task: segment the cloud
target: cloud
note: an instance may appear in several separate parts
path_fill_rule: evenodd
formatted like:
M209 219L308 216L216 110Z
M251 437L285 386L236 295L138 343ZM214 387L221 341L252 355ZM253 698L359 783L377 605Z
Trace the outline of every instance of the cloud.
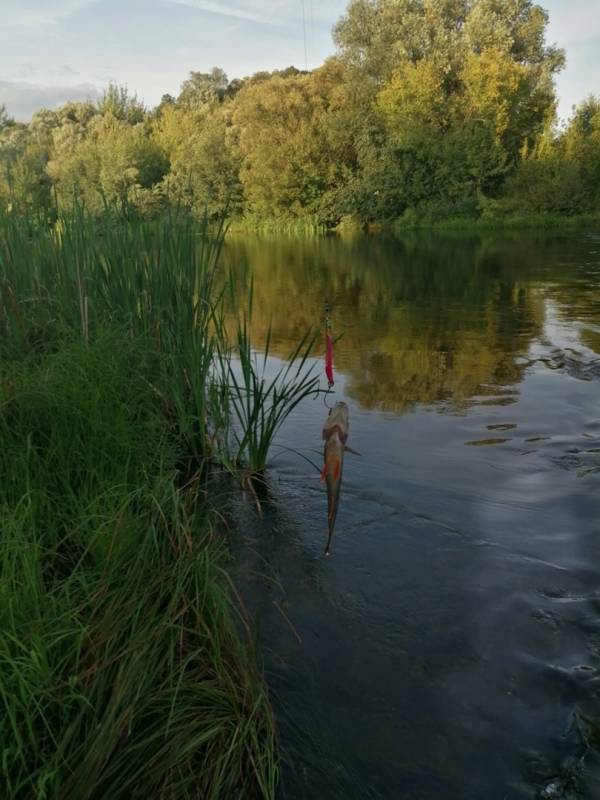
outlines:
M57 67L55 71L58 75L65 76L75 76L79 75L79 72L68 65L62 64Z
M169 3L184 6L213 14L275 26L298 22L304 14L307 25L324 24L328 29L344 10L347 4L347 0L329 0L325 3L314 0L270 0L213 0L165 0Z
M46 86L20 81L13 82L7 81L0 81L0 105L5 105L9 114L19 121L28 121L34 113L42 108L53 109L68 101L97 100L101 97L101 93L97 87L89 83L84 83L74 86Z
M256 12L257 3L244 2L240 2L233 4L229 3L225 4L217 0L166 0L170 3L183 6L213 14L230 17L262 24L273 25L280 25L282 22L273 15L279 11L281 4L266 4L268 7L264 9L264 13Z
M80 74L77 70L66 64L51 65L39 64L35 64L31 62L24 62L13 65L14 67L2 70L2 76L5 81L14 82L25 82L33 84L41 83L46 85L57 84L63 84L71 81L77 78ZM82 82L80 77L78 82Z
M3 32L40 32L96 2L96 0L55 0L51 3L46 0L3 0L2 16L3 20Z

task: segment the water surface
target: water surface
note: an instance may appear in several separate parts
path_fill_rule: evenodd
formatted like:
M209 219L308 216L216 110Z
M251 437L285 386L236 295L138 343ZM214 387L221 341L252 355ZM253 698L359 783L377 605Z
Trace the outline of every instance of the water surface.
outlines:
M319 463L325 408L322 400L306 401L283 429L269 469L269 500L259 521L251 503L239 504L246 539L240 549L240 583L245 600L259 620L262 651L276 711L283 753L283 798L369 798L435 800L600 797L600 235L435 236L421 233L404 238L229 239L224 256L227 263L248 266L254 275L253 335L259 345L272 325L272 348L284 358L309 325L319 325L328 301L335 334L336 397L350 404L350 445L362 454L346 458L343 492L331 557L325 559L326 499L317 471L288 447Z

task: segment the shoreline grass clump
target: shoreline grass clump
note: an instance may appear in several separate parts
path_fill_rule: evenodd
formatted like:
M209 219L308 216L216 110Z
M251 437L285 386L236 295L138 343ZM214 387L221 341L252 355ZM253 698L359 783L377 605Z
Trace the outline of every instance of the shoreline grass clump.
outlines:
M305 372L311 340L303 340L277 381L264 379L268 345L261 367L240 312L237 339L229 340L225 320L226 282L215 280L223 232L174 214L156 221L92 218L77 207L54 224L10 214L0 215L0 688L0 742L3 797L54 800L65 798L274 798L278 779L274 724L249 625L226 571L227 550L223 533L229 490L222 476L263 473L274 435L296 403L317 391L316 380Z
M224 571L225 553L216 514L207 504L193 503L176 487L177 448L168 431L157 396L147 388L143 373L156 359L139 342L111 334L100 334L92 344L73 343L35 365L5 370L0 395L0 630L0 737L3 797L10 798L201 798L274 797L277 772L274 755L274 725L250 638L239 635L244 629Z
M231 414L235 423L233 436L237 453L237 462L246 465L248 473L255 478L263 476L271 443L287 418L304 398L318 394L318 379L306 365L315 340L308 331L299 341L285 364L270 375L267 374L267 362L270 351L270 330L267 335L263 353L260 357L253 352L247 320L242 320L237 324L237 336L236 361L228 360L225 370L229 375L231 389L229 399Z

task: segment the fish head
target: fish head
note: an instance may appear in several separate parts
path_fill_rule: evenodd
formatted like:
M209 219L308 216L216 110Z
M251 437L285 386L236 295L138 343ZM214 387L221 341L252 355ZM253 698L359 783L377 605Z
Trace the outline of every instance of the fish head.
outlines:
M337 424L341 425L346 433L349 425L349 410L347 404L342 401L337 401L333 407L330 416L333 417Z
M323 430L323 438L327 440L334 430L338 431L344 443L348 435L349 425L349 414L348 407L345 402L340 401L335 404L331 410L325 422Z

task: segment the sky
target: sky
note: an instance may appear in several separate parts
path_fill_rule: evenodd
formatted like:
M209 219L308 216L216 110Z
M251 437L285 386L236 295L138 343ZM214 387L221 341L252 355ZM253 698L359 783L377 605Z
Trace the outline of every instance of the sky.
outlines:
M0 51L0 101L15 118L26 121L39 107L55 107L68 100L97 99L110 81L123 84L150 106L157 104L164 93L176 94L190 71L208 72L213 66L222 67L231 78L293 65L302 68L314 68L335 51L330 31L345 9L347 0L1 0ZM600 0L541 0L550 13L548 40L566 49L568 65L557 81L560 117L568 118L572 107L591 93L600 94Z

